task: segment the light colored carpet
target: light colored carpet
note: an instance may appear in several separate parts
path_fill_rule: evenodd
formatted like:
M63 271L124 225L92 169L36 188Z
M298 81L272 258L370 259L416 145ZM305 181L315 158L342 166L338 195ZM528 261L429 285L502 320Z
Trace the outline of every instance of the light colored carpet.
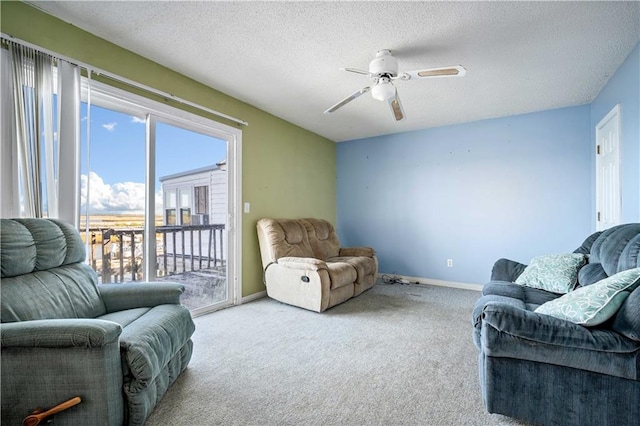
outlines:
M374 288L355 298L320 314L289 306L267 298L196 318L193 358L188 368L173 385L147 421L147 425L479 425L518 425L523 424L503 416L487 414L483 409L477 376L477 351L472 342L471 310L479 295L476 291L421 285L377 284Z

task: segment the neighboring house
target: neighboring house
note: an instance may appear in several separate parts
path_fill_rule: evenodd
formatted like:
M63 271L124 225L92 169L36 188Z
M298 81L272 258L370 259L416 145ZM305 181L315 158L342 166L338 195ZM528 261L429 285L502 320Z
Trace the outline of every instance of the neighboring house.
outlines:
M202 225L209 225L205 228L193 229L187 229L177 233L165 234L170 236L162 244L165 253L170 257L175 254L197 259L209 258L223 261L227 258L226 227L228 193L227 164L224 160L213 165L160 177L162 189L163 209L163 225L184 227Z
M159 179L162 186L163 208L163 225L176 226L219 224L226 224L227 202L227 168L226 159L214 165L164 176Z

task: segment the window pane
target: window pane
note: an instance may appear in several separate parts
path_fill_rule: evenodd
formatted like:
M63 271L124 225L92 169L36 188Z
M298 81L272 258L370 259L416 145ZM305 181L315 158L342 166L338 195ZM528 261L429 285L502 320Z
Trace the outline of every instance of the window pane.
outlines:
M174 209L167 209L166 212L165 217L165 221L166 225L173 226L177 224L176 219L176 210Z
M167 276L169 280L184 282L186 289L180 301L192 310L227 299L226 260L227 252L226 233L227 203L228 193L226 173L226 142L218 139L163 123L156 123L156 174L158 178L157 186L167 200L167 194L177 194L179 213L179 227L169 227L171 218L165 215L164 226L157 227L158 239L162 241L162 250L156 251L159 268L159 276Z
M181 213L181 224L185 226L187 225L191 225L191 209L187 208L182 208L180 209Z
M145 198L145 125L130 115L92 105L90 112L90 141L86 134L87 105L83 102L81 113L86 126L82 126L81 179L81 231L85 231L88 220L89 234L83 236L91 240L90 249L87 255L87 263L96 270L101 283L110 283L142 280L144 267L143 247Z
M175 208L176 206L176 195L175 191L167 191L165 194L165 199L166 207L169 208Z
M180 206L183 207L189 207L191 206L190 199L190 190L180 190Z

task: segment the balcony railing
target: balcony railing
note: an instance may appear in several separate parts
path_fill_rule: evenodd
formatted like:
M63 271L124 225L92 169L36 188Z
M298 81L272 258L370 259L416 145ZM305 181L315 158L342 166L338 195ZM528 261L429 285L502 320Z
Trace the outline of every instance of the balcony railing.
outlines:
M226 241L224 224L176 226L156 226L156 277L162 277L181 274L189 272L226 266ZM112 283L142 280L144 230L139 228L123 229L101 228L90 228L89 235L91 243L87 261L99 275L101 283Z

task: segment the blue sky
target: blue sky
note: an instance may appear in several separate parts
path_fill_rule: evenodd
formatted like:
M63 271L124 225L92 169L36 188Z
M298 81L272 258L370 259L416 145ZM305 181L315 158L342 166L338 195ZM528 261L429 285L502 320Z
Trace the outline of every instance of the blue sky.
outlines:
M92 212L119 213L139 213L144 210L145 152L145 126L144 121L130 115L95 106L91 106L91 138L90 143L91 159L90 202ZM189 131L163 123L157 123L156 134L156 178L188 170L212 165L226 158L226 142L212 137ZM81 166L83 194L82 201L84 205L86 192L87 172L86 124L87 106L83 102L82 109L82 139ZM159 181L156 180L156 203L161 202Z

